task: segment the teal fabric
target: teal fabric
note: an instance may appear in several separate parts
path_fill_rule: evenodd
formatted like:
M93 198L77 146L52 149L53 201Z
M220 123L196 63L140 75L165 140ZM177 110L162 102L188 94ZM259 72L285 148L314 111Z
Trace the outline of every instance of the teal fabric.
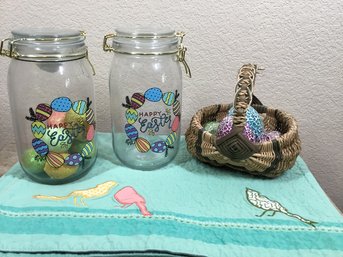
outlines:
M70 184L54 186L38 184L28 179L21 169L19 164L14 165L0 180L0 255L11 255L18 252L22 256L70 255L113 256L343 256L343 217L332 204L318 184L302 159L298 158L294 167L279 178L273 179L256 178L248 175L212 167L199 162L191 157L188 153L183 139L178 155L172 163L163 168L153 171L142 171L130 169L120 164L113 154L110 134L100 133L98 137L99 149L98 159L88 175ZM74 206L73 196L63 200L34 199L33 195L65 196L74 191L92 188L107 181L114 181L118 184L107 194L100 198L84 199L87 206L82 206L79 198ZM128 187L145 199L145 207L152 216L144 216L136 204L124 208L114 197L121 189ZM288 215L279 211L274 212L270 211L259 217L265 210L255 202L248 201L247 188L269 198L263 208L272 208L272 204L277 202L286 209ZM303 221L314 220L314 227Z

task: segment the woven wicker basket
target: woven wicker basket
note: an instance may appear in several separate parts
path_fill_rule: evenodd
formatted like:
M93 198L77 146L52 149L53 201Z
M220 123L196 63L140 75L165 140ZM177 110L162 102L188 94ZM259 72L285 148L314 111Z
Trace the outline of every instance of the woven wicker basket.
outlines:
M225 166L231 169L242 171L250 174L268 177L277 177L294 165L295 161L301 150L301 144L298 133L298 128L296 120L289 114L283 111L276 109L272 109L262 105L252 104L253 100L252 89L254 85L256 72L256 66L249 64L242 67L239 72L234 103L229 105L222 104L205 107L197 112L193 117L191 121L190 126L186 132L186 139L188 151L201 161L216 166ZM263 119L265 129L269 131L278 131L282 134L278 138L260 143L252 143L241 134L246 123L246 110L251 104ZM235 108L233 119L233 128L227 138L217 140L216 135L204 130L203 125L211 121L221 122L227 115L228 111L233 105Z

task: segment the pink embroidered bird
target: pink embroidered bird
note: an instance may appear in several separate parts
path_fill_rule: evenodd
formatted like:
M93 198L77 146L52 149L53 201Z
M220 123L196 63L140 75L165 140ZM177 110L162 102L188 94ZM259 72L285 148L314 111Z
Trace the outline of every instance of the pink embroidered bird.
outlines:
M118 202L122 204L121 208L126 208L132 205L132 204L136 204L143 216L152 216L152 215L147 209L145 199L140 195L139 195L135 189L129 186L123 188L116 193L114 195L114 199Z

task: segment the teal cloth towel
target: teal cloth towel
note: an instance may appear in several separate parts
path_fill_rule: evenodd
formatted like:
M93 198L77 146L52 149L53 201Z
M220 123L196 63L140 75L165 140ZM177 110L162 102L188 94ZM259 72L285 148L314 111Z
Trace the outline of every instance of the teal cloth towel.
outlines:
M39 256L63 255L118 256L311 256L343 256L343 217L332 204L318 184L302 159L298 158L294 167L277 179L264 179L212 167L199 162L191 157L187 151L183 137L180 151L174 161L165 167L154 171L142 171L130 169L122 165L115 157L112 150L110 134L98 133L99 155L96 163L85 177L70 184L54 186L33 183L22 171L19 164L14 165L0 180L0 255L16 253Z

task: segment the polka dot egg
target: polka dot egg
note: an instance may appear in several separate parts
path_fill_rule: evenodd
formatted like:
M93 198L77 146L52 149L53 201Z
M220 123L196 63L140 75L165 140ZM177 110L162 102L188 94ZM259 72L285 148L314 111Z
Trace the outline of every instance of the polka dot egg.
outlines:
M161 100L163 94L162 93L161 89L160 89L156 87L152 88L151 88L146 91L144 95L145 99L150 101L153 102L157 102Z
M72 104L71 100L67 97L61 97L54 99L51 104L51 108L55 111L60 112L66 112L70 110L72 106Z
M162 153L166 151L167 147L165 142L163 141L158 141L154 143L151 146L151 150L156 153Z
M80 153L73 153L75 154L70 154L70 155L66 157L65 162L66 165L72 166L76 166L80 164L82 162L83 158Z

